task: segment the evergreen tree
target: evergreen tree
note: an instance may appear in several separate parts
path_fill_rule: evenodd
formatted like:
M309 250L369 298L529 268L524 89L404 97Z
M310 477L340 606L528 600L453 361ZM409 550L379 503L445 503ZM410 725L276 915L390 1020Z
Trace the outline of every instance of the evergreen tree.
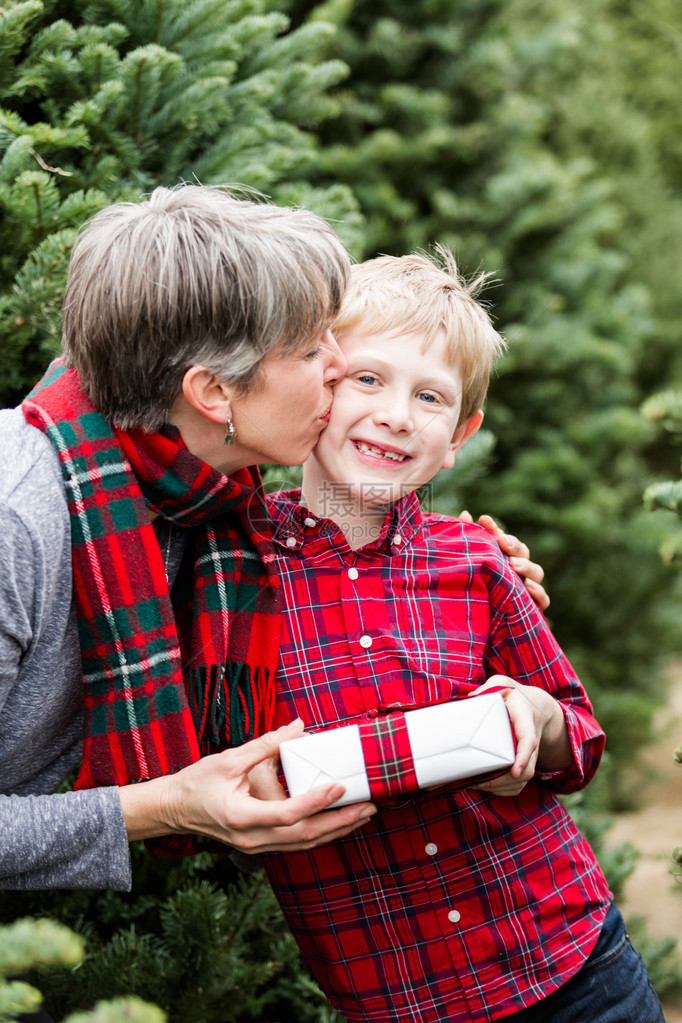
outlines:
M21 1014L35 1011L42 1004L42 996L36 988L20 980L13 979L13 975L20 975L30 969L45 969L54 965L75 966L82 960L84 952L83 942L70 930L49 920L35 920L28 918L19 920L8 926L0 927L0 1020L4 1023L17 1019ZM164 1023L165 1016L158 1008L134 998L98 1003L94 1010L69 1016L65 1023Z
M668 532L661 547L661 556L666 562L675 564L679 568L682 558L682 528L680 524L682 517L682 479L658 481L650 484L644 495L644 501L647 508L652 511L666 513L673 512L678 518L668 526ZM670 447L678 453L682 436L682 390L662 392L651 397L643 406L643 415L663 433L667 434L671 442ZM682 734L680 744L675 750L673 756L676 763L682 767ZM673 850L673 856L678 866L682 868L682 845Z
M211 184L245 184L283 203L299 203L335 220L348 245L356 245L360 221L348 186L309 184L304 174L317 144L309 127L336 110L331 88L346 72L342 62L320 57L332 29L321 23L288 32L288 19L263 0L196 0L188 4L179 0L27 0L0 7L0 303L0 400L9 405L24 395L59 347L59 317L65 270L77 226L108 202L136 198L158 185L172 186L185 179Z
M203 854L178 860L152 855L140 843L133 845L133 892L0 892L0 920L10 920L18 916L53 916L81 937L87 952L76 968L58 965L27 978L44 993L46 1008L56 1020L66 1014L86 1010L102 999L135 998L154 1003L165 1012L170 1023L243 1023L334 1023L339 1019L306 971L263 872L243 873L226 857Z

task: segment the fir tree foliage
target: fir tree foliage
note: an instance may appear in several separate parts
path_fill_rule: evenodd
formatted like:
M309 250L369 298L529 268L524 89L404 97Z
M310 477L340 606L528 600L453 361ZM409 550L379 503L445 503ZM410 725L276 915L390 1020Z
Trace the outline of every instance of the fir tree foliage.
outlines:
M649 484L644 493L644 504L650 511L673 512L678 517L674 519L669 515L665 515L662 520L666 529L660 549L661 556L665 562L679 566L682 560L682 482L679 478L674 480L665 480L657 479ZM642 406L643 415L657 430L659 436L667 437L667 443L663 443L660 447L668 447L679 456L680 446L682 442L682 391L666 390L650 397Z
M288 32L289 19L262 0L192 0L96 0L30 0L0 8L0 211L0 395L5 405L17 400L29 388L59 347L59 315L65 272L77 228L100 207L114 201L135 199L157 186L196 180L208 184L245 185L280 202L305 205L332 219L348 244L357 248L361 219L348 186L309 184L306 174L317 145L311 128L338 108L331 90L347 72L340 60L321 58L334 29L323 21Z
M43 1000L40 992L31 985L20 980L12 979L25 973L32 968L43 968L48 965L61 964L68 966L76 965L83 957L83 944L80 938L66 928L52 921L24 918L0 928L0 1021L16 1019L22 1012L30 1012L37 1008Z
M661 547L661 555L664 561L680 566L682 559L682 479L651 482L644 494L644 504L650 511L666 513L673 512L676 517ZM682 390L667 390L651 397L642 406L643 415L669 437L672 446L679 452L680 444L682 440ZM682 767L682 736L681 741L673 754L674 761ZM673 857L678 865L682 868L682 845L673 851ZM670 515L665 516L670 521Z
M0 1022L8 1023L22 1014L36 1010L43 1001L40 991L32 985L20 980L11 979L30 970L44 970L50 967L76 968L84 957L84 944L82 939L69 929L51 920L24 918L0 928ZM98 1003L94 1010L69 1016L63 1023L164 1023L165 1015L156 1007L134 998Z
M33 973L27 978L44 992L46 1008L55 1019L84 1010L102 999L133 998L156 1003L173 1023L243 1023L341 1023L305 969L263 872L241 873L228 858L205 855L176 860L150 855L140 843L132 847L134 887L130 895L111 892L0 893L0 920L22 911L53 915L78 934L87 952L77 966L56 966L38 975Z

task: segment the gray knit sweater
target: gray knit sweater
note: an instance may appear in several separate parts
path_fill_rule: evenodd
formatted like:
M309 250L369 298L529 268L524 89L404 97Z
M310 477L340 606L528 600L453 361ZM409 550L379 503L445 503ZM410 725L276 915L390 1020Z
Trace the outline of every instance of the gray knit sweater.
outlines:
M57 794L53 791L80 762L82 734L82 686L76 621L72 601L70 526L62 475L54 448L42 433L26 423L20 410L0 410L0 888L90 887L130 888L130 860L125 828L117 787Z

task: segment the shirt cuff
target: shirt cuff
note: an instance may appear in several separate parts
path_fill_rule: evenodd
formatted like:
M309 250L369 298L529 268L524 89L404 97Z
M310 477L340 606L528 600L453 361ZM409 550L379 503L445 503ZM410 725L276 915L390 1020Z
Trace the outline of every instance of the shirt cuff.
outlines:
M562 704L568 732L570 745L573 752L573 761L569 767L559 771L538 771L535 778L554 791L566 794L583 789L595 774L601 760L605 744L605 734L592 715L586 709L567 704Z

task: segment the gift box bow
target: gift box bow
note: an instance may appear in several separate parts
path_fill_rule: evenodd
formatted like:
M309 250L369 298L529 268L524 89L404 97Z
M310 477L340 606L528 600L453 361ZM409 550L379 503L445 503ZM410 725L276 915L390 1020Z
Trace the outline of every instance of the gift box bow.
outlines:
M451 782L498 774L506 770L514 761L515 743L504 700L498 692L488 692L481 695L406 711L399 711L350 725L307 734L280 744L280 760L291 796L302 794L319 785L338 782L345 786L347 792L332 805L339 806L363 800L383 801L401 798L419 789Z

